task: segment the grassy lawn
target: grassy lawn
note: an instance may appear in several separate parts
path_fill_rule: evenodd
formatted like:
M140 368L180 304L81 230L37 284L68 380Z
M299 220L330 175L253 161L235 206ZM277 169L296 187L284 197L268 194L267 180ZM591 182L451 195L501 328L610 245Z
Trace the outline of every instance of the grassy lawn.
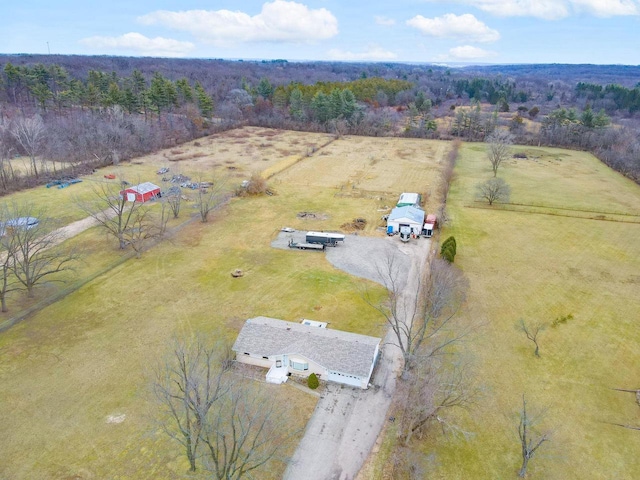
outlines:
M517 433L518 415L523 392L532 408L547 409L539 427L554 431L552 441L542 446L529 466L530 478L560 479L573 478L638 478L640 474L640 436L638 432L607 424L611 422L640 426L640 413L633 394L616 392L610 388L639 388L640 334L637 324L640 300L640 224L487 209L472 208L475 184L492 175L481 145L467 144L462 148L448 202L452 222L443 235L455 235L458 244L456 262L470 278L471 288L465 315L484 323L475 338L463 347L476 362L476 376L484 392L470 412L459 413L458 421L463 429L474 433L470 440L433 434L423 445L424 452L436 452L437 463L431 478L514 478L521 462ZM522 147L529 159L508 161L497 173L512 186L511 202L550 207L549 211L560 208L628 214L625 219L640 222L640 187L606 167L588 153ZM533 344L514 326L519 319L545 322L549 326L540 334L541 358L533 356ZM556 317L572 314L574 319L555 327L550 325Z
M200 333L232 341L247 318L263 315L294 321L302 317L331 322L332 327L380 337L383 333L379 316L362 301L359 291L365 285L382 296L381 288L333 268L320 253L271 249L269 244L282 226L316 230L337 229L357 216L369 219L365 234L376 234L381 205L398 192L385 190L376 195L340 195L340 188L325 188L329 182L322 176L338 174L337 169L352 170L351 161L331 170L313 170L304 180L289 178L289 169L276 174L270 181L277 195L234 199L207 224L193 222L182 229L175 237L144 253L141 259L131 259L0 335L0 403L4 409L0 426L0 478L151 478L179 478L188 469L180 449L164 436L154 423L152 407L148 400L149 371L165 353L172 336ZM205 139L200 141L218 151L236 148L274 149L273 159L249 159L241 168L248 173L273 166L289 155L305 155L306 149L326 144L327 136L242 129L223 139ZM116 260L119 253L100 231L93 228L71 241L86 248L85 263L78 268L80 278ZM315 405L316 398L287 386L270 388L273 396L291 417L293 428L303 428ZM425 141L421 152L415 142L416 165L437 164L446 144ZM120 168L151 176L163 163L162 157L183 154L160 152L155 160L148 156ZM378 138L352 148L361 152L363 164L378 147ZM296 215L302 211L323 213L321 220L305 220ZM61 197L32 198L62 208ZM281 462L274 471L259 478L279 478L285 466ZM121 424L106 423L108 415L127 415ZM89 181L54 193L80 192ZM375 162L390 171L393 157ZM238 267L246 273L241 279L229 274ZM275 142L275 136L283 137L278 145L259 147L266 142ZM295 165L292 169L315 160L317 153ZM222 160L214 169L231 165ZM428 166L436 174L437 166Z

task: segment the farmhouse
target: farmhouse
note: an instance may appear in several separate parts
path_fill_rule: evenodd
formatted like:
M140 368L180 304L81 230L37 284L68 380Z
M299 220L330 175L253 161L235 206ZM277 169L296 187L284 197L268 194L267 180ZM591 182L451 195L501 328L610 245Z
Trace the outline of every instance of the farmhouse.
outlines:
M394 234L399 232L401 227L405 226L410 228L412 233L418 235L422 233L424 223L425 211L414 206L403 206L394 208L389 215L387 221L387 234Z
M130 187L120 192L120 196L126 196L127 201L144 203L146 201L160 197L161 193L160 187L150 182L145 182L138 185Z
M402 193L399 198L398 202L396 206L398 207L409 206L419 207L421 200L421 195L417 193Z
M232 349L236 354L237 362L269 368L266 379L271 383L284 383L289 375L309 376L313 372L322 379L366 389L378 356L381 339L327 328L326 323L320 322L305 321L301 324L260 316L246 321Z

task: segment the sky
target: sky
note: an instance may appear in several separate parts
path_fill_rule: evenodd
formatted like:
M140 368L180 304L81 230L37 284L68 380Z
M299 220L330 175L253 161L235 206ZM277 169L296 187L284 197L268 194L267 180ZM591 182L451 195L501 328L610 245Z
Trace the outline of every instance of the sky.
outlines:
M34 53L240 59L270 59L336 61L437 63L479 63L502 64L542 63L640 64L640 0L294 0L106 0L0 0L0 53Z

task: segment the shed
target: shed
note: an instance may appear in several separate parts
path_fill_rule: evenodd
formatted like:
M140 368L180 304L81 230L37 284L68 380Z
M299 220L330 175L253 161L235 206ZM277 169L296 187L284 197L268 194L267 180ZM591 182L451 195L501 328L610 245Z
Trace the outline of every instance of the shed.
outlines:
M399 198L398 202L396 206L398 207L409 206L419 207L421 202L421 195L418 193L402 193Z
M145 182L138 185L132 186L120 192L120 196L126 196L127 201L144 203L149 200L157 198L161 196L161 191L160 187L150 182Z
M412 234L421 235L424 223L425 213L422 209L412 206L395 207L389 215L387 222L387 233L398 233L403 226L409 227Z
M326 380L366 389L378 357L380 338L309 325L260 316L246 321L232 348L238 362L269 368L266 379L271 383L283 383L289 375L307 376L313 373Z

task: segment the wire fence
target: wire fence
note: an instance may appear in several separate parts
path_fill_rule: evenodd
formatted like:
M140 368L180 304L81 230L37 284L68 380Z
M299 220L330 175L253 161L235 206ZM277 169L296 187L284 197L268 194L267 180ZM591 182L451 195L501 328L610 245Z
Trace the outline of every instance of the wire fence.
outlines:
M126 251L118 258L95 272L84 278L68 284L58 291L35 303L8 319L0 323L0 332L5 331L11 327L35 314L45 308L55 303L78 290L89 283L135 257L137 253L133 250ZM192 215L190 218L166 231L162 237L150 242L144 251L147 251L155 246L172 237L188 225L200 219L200 215Z

